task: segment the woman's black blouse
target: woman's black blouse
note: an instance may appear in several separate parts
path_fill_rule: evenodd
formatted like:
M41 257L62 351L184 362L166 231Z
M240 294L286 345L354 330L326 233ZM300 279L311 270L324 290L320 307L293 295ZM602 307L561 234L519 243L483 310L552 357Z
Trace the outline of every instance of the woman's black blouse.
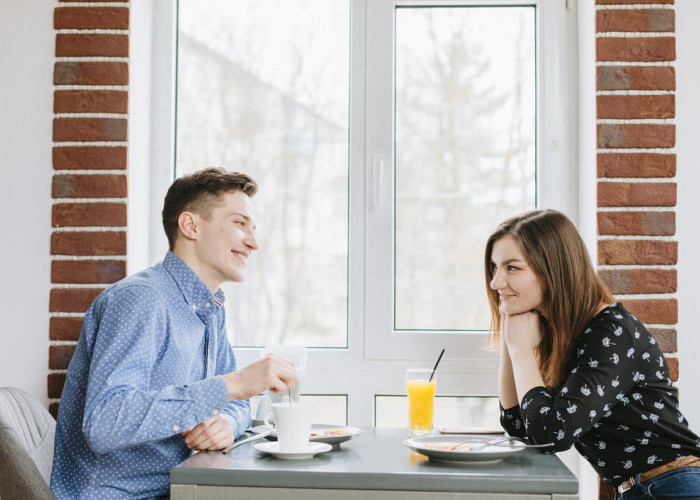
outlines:
M519 406L501 410L501 424L510 435L526 437L538 444L553 443L552 448L544 448L545 452L562 451L574 446L592 465L604 481L615 486L634 475L689 455L700 456L700 439L689 429L687 421L678 409L677 390L672 385L666 360L654 338L640 321L617 302L600 312L587 326L575 343L566 365L566 377L562 385L555 388L535 387L526 393Z

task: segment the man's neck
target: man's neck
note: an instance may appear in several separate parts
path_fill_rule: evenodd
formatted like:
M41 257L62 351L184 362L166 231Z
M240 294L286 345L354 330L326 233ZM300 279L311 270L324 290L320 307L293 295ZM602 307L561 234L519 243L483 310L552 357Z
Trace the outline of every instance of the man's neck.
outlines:
M180 246L177 246L171 251L180 259L198 276L213 295L218 291L221 285L221 281L208 276L203 267L199 262L199 260L190 252Z

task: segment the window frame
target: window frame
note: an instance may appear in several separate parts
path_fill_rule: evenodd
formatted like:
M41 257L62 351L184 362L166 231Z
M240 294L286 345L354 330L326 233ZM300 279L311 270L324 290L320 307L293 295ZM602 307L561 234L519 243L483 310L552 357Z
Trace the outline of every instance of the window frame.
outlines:
M351 96L349 166L349 199L348 348L310 349L306 376L301 393L347 395L347 419L354 425L373 425L375 395L405 394L404 369L431 364L443 346L448 349L441 365L439 395L491 396L497 393L497 357L485 349L487 333L404 331L393 334L393 275L388 278L390 320L388 324L373 319L369 306L377 300L373 279L382 275L374 264L374 240L393 236L393 180L389 178L393 163L393 110L380 120L366 119L381 92L366 76L375 62L366 61L372 51L365 34L376 25L375 9L383 9L391 14L391 33L384 33L393 44L393 6L432 3L439 5L536 5L537 29L538 96L547 95L547 99L538 99L538 205L559 209L578 223L578 196L577 29L577 16L565 0L502 1L498 0L428 2L415 0L357 0L352 2ZM129 242L128 273L135 272L162 259L167 247L160 220L163 197L173 178L175 138L175 101L177 5L170 0L154 0L132 4L131 43L140 50L132 50L130 97ZM239 367L259 358L260 348L236 348ZM384 202L383 222L391 229L386 232L372 219L376 192ZM380 123L390 131L388 143L371 134ZM393 79L393 53L389 53L388 66ZM385 261L385 268L393 273L393 260Z

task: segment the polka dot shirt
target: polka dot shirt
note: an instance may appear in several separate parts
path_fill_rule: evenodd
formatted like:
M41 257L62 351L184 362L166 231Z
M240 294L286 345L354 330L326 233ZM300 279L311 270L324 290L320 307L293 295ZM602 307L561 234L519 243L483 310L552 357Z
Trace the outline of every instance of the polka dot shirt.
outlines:
M535 387L526 393L520 405L509 409L501 409L501 423L509 434L522 437L526 436L536 443L554 443L544 451L550 452L566 450L573 445L588 460L605 482L616 486L634 475L690 455L700 456L700 439L688 428L688 423L678 409L677 390L672 385L666 360L655 339L639 320L618 303L603 310L590 323L575 343L566 365L567 376L561 386L555 388Z
M180 433L221 412L229 421L236 438L250 425L249 401L229 401L222 375L236 370L236 362L226 334L223 291L212 294L198 276L173 253L168 252L163 262L110 286L94 302L86 314L78 344L68 369L57 422L51 489L57 499L159 498L169 495L169 470L191 454Z

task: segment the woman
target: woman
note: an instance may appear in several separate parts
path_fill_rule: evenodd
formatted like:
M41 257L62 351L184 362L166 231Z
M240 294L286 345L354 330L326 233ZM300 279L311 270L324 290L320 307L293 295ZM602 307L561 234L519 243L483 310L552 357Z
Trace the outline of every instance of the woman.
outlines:
M545 451L564 451L573 445L589 461L606 483L613 485L624 500L655 498L700 498L700 441L678 409L677 392L669 377L668 365L657 343L642 323L617 302L594 272L583 241L569 219L554 210L541 210L524 214L505 221L488 240L485 255L485 272L495 340L500 336L499 394L501 406L501 423L507 432L539 444L552 443Z

